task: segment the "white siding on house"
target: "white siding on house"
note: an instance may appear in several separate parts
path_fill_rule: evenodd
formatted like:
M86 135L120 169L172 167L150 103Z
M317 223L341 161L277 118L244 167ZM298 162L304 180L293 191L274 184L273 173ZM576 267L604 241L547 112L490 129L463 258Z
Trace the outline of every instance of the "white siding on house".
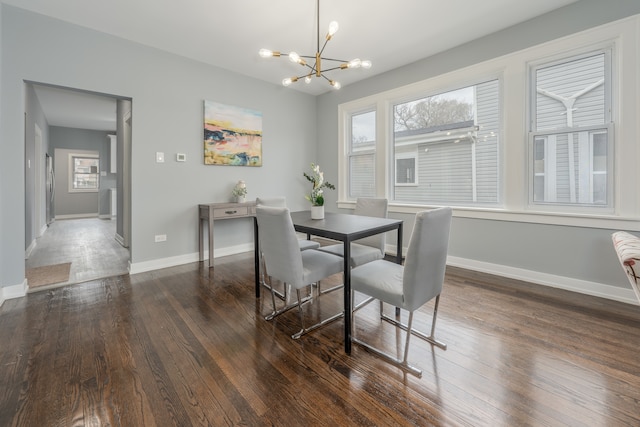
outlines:
M353 198L362 197L375 197L375 181L371 178L375 176L375 154L367 154L350 157L349 169L350 177L350 183L349 196Z

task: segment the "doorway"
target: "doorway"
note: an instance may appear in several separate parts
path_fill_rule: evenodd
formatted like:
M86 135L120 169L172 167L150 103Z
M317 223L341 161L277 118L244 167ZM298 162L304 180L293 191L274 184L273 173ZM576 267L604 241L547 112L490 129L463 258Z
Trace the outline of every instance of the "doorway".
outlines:
M25 168L25 226L25 265L27 270L40 267L68 263L72 264L67 281L57 282L57 286L128 273L130 258L131 209L130 204L131 172L131 131L132 103L130 98L32 82L25 82L25 163L34 167ZM75 150L96 150L102 153L98 175L102 186L97 189L99 200L97 212L57 216L50 196L70 191L67 183L57 182L49 192L50 172L46 167L54 162L56 148L65 148ZM112 196L117 194L117 210L112 207Z

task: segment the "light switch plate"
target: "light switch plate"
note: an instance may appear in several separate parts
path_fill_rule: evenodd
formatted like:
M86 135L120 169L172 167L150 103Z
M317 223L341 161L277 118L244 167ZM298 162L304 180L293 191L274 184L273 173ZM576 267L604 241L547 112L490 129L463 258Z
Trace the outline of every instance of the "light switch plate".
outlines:
M164 153L162 152L156 152L156 162L159 163L163 163L164 161Z

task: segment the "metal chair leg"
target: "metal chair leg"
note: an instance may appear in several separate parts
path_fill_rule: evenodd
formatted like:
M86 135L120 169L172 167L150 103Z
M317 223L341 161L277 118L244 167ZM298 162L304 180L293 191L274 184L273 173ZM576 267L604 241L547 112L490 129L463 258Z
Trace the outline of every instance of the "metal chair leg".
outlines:
M261 254L260 261L260 280L262 285L274 294L278 298L286 303L288 299L288 293L287 291L288 287L286 283L284 284L284 288L283 292L278 291L273 288L270 282L270 276L268 282L270 283L267 283L266 263L265 262L264 254Z
M309 327L305 329L304 322L304 315L302 309L302 305L305 303L300 303L301 300L300 295L300 290L298 289L296 290L297 294L300 320L301 324L301 330L298 332L292 335L292 339L298 339L302 336L312 331L328 324L344 316L344 312L340 312Z
M429 342L445 350L447 348L446 344L436 340L434 336L436 318L439 301L439 295L436 297L430 337L423 333L412 328L413 318L413 311L409 312L408 324L406 325L386 315L382 311L382 302L381 305L381 319L386 321L398 327L406 332L405 346L402 358L397 358L386 353L355 337L355 311L373 300L372 297L357 305L352 312L352 342L359 345L389 363L403 370L420 378L422 375L422 371L416 367L408 363L408 357L410 342L410 338L412 334ZM352 292L352 300L354 295Z
M265 320L269 321L281 314L307 302L311 301L311 296L308 296L301 300L299 297L297 302L292 304L286 304L287 301L285 299L285 306L278 310L276 309L275 296L275 292L272 285L270 276L266 275L267 279L268 279L271 290L271 295L273 310L269 315L265 316ZM285 282L284 286L286 287L288 286Z
M435 338L434 334L440 295L436 296L433 316L432 320L431 333L428 337L424 332L414 329L410 329L412 334L446 351L448 345L440 341ZM406 331L409 327L400 322L383 314L381 315L382 319Z

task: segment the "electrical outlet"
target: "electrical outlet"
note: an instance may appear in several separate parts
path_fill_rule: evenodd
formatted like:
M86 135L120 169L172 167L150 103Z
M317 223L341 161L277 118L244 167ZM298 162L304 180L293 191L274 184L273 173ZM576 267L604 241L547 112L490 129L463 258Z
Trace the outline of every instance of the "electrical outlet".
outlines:
M167 240L167 236L164 234L160 234L162 235L155 235L155 242L163 242Z

